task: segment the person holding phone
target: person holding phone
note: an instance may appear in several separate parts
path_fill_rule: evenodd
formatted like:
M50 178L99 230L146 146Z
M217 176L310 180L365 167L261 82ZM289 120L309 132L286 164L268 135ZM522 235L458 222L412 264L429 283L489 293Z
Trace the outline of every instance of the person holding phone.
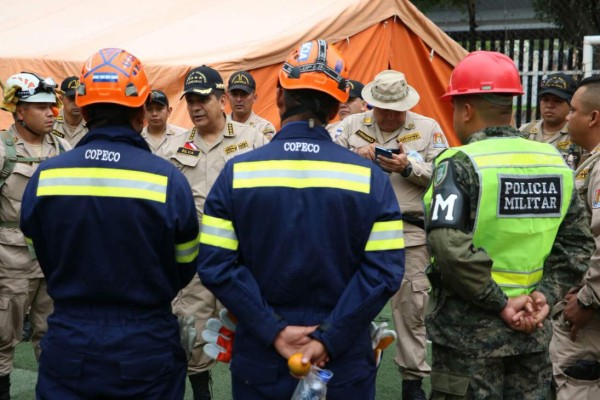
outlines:
M424 320L424 308L428 298L429 282L424 272L430 258L426 245L421 198L430 180L433 159L448 146L446 138L438 123L433 119L408 111L419 102L420 96L414 88L408 85L404 74L397 71L387 70L380 73L362 89L362 98L374 108L364 113L350 115L339 124L341 132L336 142L363 157L372 160L388 173L403 215L406 250L406 269L401 288L392 299L392 308L395 328L398 337L395 361L399 367L403 380L402 399L426 399L421 385L422 378L429 375L430 368L426 361L426 340Z

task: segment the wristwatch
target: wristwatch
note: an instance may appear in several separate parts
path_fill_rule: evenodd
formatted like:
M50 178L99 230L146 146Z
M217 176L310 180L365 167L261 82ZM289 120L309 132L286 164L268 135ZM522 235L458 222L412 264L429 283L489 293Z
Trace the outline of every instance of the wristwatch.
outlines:
M410 161L409 161L407 166L405 168L400 174L402 175L400 176L406 177L410 176L410 175L412 172L412 165Z

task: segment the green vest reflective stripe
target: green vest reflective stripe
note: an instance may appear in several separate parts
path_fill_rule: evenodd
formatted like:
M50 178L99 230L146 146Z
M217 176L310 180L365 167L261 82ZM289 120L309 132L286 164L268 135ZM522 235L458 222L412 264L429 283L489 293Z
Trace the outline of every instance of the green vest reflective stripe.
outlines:
M437 163L461 151L469 157L479 177L480 190L472 243L477 248L482 248L493 261L492 278L510 298L532 292L543 276L544 261L550 253L558 229L563 220L570 205L574 185L573 172L565 163L560 153L551 145L529 141L525 139L505 137L480 141L444 152L436 159ZM432 189L431 185L424 198L427 209L431 203Z

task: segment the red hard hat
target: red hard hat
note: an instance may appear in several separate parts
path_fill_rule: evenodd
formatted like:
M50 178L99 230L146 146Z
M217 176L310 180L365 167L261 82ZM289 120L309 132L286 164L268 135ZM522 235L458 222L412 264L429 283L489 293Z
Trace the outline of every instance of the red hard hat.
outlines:
M498 52L486 51L474 51L466 56L463 60L459 62L453 70L447 92L440 99L444 101L450 101L453 96L494 93L495 94L506 94L519 95L523 94L523 90L518 71L513 61L507 56Z

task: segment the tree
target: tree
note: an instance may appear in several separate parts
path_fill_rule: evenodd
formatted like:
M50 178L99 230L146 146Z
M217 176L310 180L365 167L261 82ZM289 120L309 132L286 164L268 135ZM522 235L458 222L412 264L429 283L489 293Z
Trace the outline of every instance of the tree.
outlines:
M596 0L534 0L534 8L538 17L543 21L553 23L559 27L563 39L578 47L582 45L583 36L590 35L597 35L600 31L600 1Z
M469 37L468 50L471 51L475 50L477 41L476 32L477 25L476 20L476 0L410 0L420 11L427 11L436 7L445 6L457 8L468 13L469 25ZM586 0L590 2L595 0Z

